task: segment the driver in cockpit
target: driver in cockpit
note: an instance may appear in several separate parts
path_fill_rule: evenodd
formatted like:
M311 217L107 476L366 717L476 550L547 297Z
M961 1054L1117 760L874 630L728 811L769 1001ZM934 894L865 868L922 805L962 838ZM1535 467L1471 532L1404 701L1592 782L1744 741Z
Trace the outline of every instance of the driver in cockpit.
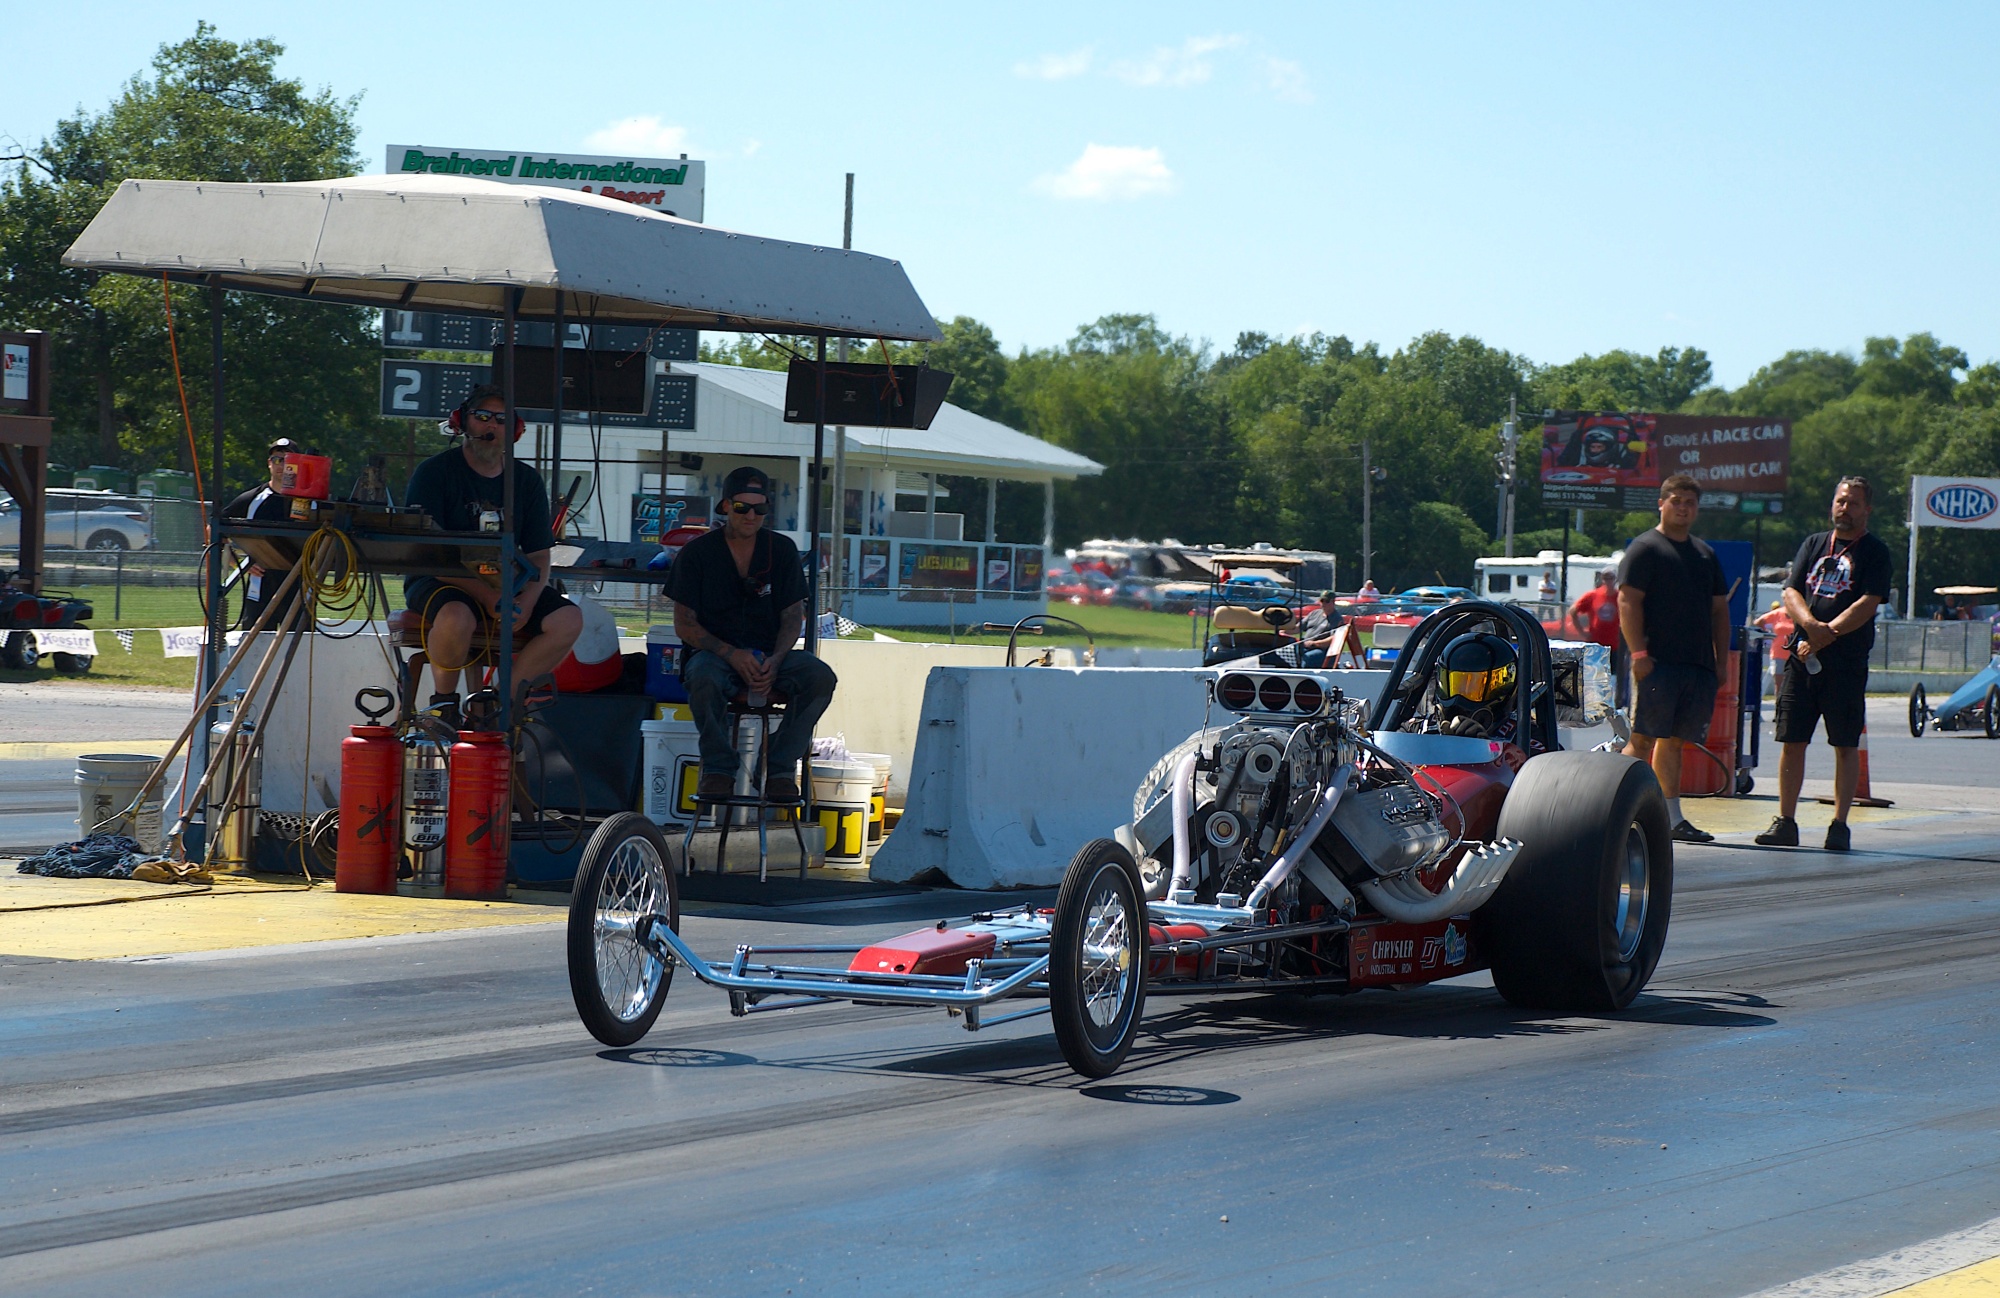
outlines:
M1474 632L1458 636L1445 647L1438 660L1432 692L1435 710L1432 719L1440 733L1471 737L1512 741L1516 727L1515 697L1518 684L1518 656L1512 644L1499 635L1488 632Z

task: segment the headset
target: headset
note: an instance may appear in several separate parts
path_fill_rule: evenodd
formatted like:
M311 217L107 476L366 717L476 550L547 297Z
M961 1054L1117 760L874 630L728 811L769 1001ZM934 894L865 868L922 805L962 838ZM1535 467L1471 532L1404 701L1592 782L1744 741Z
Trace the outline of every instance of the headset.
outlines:
M483 385L475 388L448 416L445 426L449 435L469 435L470 413L474 405L486 399L503 396L498 390ZM513 440L518 442L525 432L525 422L516 409L513 432Z

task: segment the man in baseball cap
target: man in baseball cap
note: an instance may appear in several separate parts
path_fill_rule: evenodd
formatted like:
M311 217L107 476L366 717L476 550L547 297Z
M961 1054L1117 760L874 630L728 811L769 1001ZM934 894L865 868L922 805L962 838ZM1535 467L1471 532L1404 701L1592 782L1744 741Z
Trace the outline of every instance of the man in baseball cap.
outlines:
M784 700L784 719L769 741L765 795L775 803L799 799L798 766L810 747L814 725L829 705L837 682L832 670L797 644L807 612L808 585L798 549L787 536L766 526L774 495L769 477L754 466L740 466L725 477L720 508L724 525L688 543L674 560L667 593L674 602L674 627L688 653L681 672L699 734L701 769L698 797L723 797L731 793L740 763L727 704L739 694Z

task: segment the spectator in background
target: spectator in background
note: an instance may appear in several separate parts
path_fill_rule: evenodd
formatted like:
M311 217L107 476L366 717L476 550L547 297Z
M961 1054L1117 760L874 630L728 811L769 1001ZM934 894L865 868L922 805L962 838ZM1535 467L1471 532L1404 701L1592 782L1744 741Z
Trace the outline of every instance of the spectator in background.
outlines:
M1807 747L1819 722L1824 719L1827 743L1835 749L1835 811L1824 842L1826 851L1849 851L1852 839L1846 820L1858 784L1870 649L1874 640L1874 611L1888 595L1894 566L1888 547L1868 530L1873 494L1867 479L1850 475L1838 483L1831 507L1832 530L1806 537L1793 563L1782 598L1798 637L1779 688L1774 715L1775 738L1783 745L1779 771L1779 814L1755 842L1765 846L1798 846L1795 813L1803 781Z
M1774 694L1790 655L1790 643L1795 631L1795 627L1781 600L1773 602L1770 610L1756 619L1756 625L1769 633L1771 637L1768 653L1771 690Z
M1629 707L1629 664L1619 628L1617 569L1608 565L1597 573L1597 585L1572 603L1565 618L1565 626L1588 642L1605 646L1611 650L1611 666L1616 686L1616 706Z
M1690 534L1699 506L1701 487L1690 475L1678 473L1663 480L1659 490L1659 525L1634 540L1625 553L1618 597L1621 630L1629 651L1635 704L1628 755L1649 762L1667 798L1672 837L1680 842L1707 843L1715 836L1690 824L1680 808L1683 745L1706 741L1718 687L1718 664L1726 664L1731 630L1726 586L1720 564L1710 546Z
M1545 572L1542 576L1538 588L1538 599L1542 602L1550 602L1558 599L1558 588L1552 576Z
M1306 612L1301 622L1299 634L1303 666L1315 668L1323 666L1339 629L1345 625L1347 618L1336 609L1334 591L1328 590L1322 593L1316 605Z
M1358 599L1373 601L1380 601L1381 593L1372 579L1365 580L1357 594Z

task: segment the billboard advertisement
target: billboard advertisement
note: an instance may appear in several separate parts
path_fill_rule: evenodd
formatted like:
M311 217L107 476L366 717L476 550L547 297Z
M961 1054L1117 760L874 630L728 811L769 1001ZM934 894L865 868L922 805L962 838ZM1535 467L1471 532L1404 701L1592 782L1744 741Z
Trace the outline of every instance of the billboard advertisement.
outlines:
M946 591L972 592L976 590L980 546L964 544L901 542L900 547L899 598L906 601L921 602L944 602Z
M705 164L699 161L565 153L543 153L513 149L482 149L390 144L386 149L385 174L437 174L458 175L502 183L537 185L596 194L697 222L704 220Z
M1913 476L1912 483L1913 524L1918 527L1943 527L2000 530L2000 478Z
M1543 425L1540 477L1544 505L1641 512L1656 507L1660 481L1676 473L1687 473L1703 486L1703 507L1753 514L1781 513L1789 472L1790 421L1702 415L1554 412Z

